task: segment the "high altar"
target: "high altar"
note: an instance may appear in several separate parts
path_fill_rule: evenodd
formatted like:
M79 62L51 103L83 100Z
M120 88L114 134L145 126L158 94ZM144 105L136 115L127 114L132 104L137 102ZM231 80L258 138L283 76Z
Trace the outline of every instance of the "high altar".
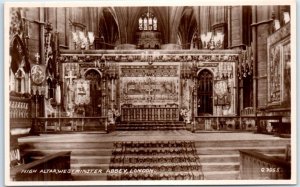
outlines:
M109 118L114 118L119 122L138 122L142 121L149 122L184 121L188 123L192 122L198 116L233 116L237 115L237 85L238 79L235 72L237 72L239 67L247 64L245 51L227 50L217 50L213 51L209 50L88 50L80 51L72 50L61 51L59 62L60 66L58 69L62 84L61 90L63 99L61 111L61 116L78 117L93 117L106 116ZM114 119L107 121L114 123Z

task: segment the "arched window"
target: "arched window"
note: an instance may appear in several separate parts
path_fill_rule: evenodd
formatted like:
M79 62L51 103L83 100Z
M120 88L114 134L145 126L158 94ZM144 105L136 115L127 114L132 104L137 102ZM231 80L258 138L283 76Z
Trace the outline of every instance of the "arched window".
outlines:
M155 16L153 19L153 30L157 30L158 26L157 28L157 18Z
M11 43L10 52L11 57L10 59L11 77L12 75L11 80L14 79L14 81L10 83L11 85L11 91L13 91L21 93L30 93L29 76L30 69L30 65L28 57L28 52L27 54L25 43L23 42L18 34L15 34L12 39ZM13 89L13 85L14 83L14 87Z
M138 28L141 32L143 30L146 31L151 31L155 30L154 31L158 30L158 21L156 17L152 13L148 12L148 13L141 14L143 15L139 18L138 23Z
M139 30L143 30L143 19L141 18L139 18Z
M148 29L150 30L154 29L152 27L153 25L151 24L153 24L151 16L148 20Z
M148 30L148 21L146 17L144 19L144 30Z

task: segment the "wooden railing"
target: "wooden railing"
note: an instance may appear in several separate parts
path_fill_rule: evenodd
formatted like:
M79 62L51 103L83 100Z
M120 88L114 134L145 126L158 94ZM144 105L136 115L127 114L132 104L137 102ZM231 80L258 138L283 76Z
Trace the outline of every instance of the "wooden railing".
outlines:
M291 177L291 167L290 162L286 161L286 159L284 158L280 159L276 157L270 156L265 155L254 150L240 150L240 178L243 180L259 179L263 180L278 179L290 179Z
M71 180L70 161L70 157L71 153L70 151L67 151L63 152L58 152L58 153L47 156L39 160L34 161L30 163L21 165L11 168L10 173L10 177L12 181L66 181Z
M240 111L241 115L246 116L252 116L250 115L254 116L255 114L254 108L252 107L248 107L246 108L245 108Z
M96 131L98 130L107 131L107 117L39 117L37 118L36 119L36 126L38 130L39 128L39 132L51 132L58 131L56 132L63 131L84 131L88 130L87 124L89 123L93 123L94 124L93 128L95 129L92 129Z

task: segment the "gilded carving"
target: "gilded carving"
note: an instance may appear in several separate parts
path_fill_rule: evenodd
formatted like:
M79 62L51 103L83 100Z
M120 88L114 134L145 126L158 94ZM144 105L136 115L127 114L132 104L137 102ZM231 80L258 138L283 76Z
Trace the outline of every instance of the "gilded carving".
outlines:
M136 65L121 65L121 71L120 82L121 80L120 88L121 104L147 105L151 104L152 105L178 104L179 97L178 94L179 85L178 66L174 65Z

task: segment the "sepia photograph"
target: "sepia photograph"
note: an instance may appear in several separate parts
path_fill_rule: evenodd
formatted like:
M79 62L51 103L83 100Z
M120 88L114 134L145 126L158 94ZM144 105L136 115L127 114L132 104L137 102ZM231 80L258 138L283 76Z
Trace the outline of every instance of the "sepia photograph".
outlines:
M244 4L232 1L213 2L150 3L145 1L53 2L6 2L4 8L4 23L5 125L5 184L11 186L78 185L157 184L161 185L180 184L206 185L243 184L296 184L296 77L296 1L269 1Z

